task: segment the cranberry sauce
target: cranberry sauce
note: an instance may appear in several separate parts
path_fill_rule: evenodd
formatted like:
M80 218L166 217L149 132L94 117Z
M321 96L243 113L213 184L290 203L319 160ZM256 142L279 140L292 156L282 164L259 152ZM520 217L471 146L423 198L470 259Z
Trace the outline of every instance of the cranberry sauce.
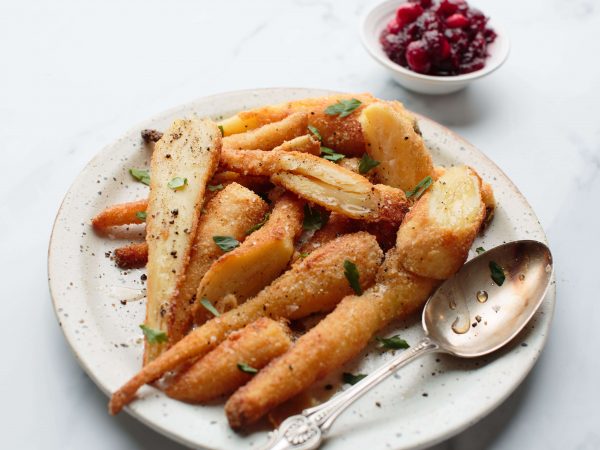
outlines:
M486 47L496 39L496 33L486 25L488 20L481 11L470 7L465 0L442 0L438 3L428 0L410 0L397 9L395 17L390 21L380 37L380 41L386 54L394 62L419 73L440 76L448 76L469 73L483 68L488 55Z

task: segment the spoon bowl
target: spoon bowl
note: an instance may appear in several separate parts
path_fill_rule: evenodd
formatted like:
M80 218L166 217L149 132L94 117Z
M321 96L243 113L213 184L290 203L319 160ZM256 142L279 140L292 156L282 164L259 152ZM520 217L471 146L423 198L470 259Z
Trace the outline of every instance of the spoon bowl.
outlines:
M439 345L441 349L457 356L468 358L480 356L493 352L515 337L527 324L543 300L551 280L553 269L552 257L549 248L541 242L525 240L503 244L478 256L463 266L457 274L443 283L427 302L423 312L423 326L429 337ZM504 276L502 286L492 279L490 264L499 269Z

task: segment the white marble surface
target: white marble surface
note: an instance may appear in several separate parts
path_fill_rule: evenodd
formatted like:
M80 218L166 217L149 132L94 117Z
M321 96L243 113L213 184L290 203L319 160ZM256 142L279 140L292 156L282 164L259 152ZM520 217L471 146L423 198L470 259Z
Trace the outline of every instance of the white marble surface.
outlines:
M124 414L112 419L106 413L106 399L78 366L55 320L46 283L46 250L54 215L72 180L95 153L132 125L167 108L200 96L237 89L278 86L300 86L371 92L385 98L401 99L407 106L452 128L486 152L515 181L537 212L551 243L557 266L558 298L553 330L537 366L513 396L485 420L435 449L600 449L600 392L598 385L600 328L594 323L600 309L592 284L598 265L600 217L596 208L600 194L600 124L597 111L600 100L600 4L591 0L479 1L478 5L505 25L512 39L513 51L502 70L457 94L438 98L412 95L394 84L360 46L357 32L358 18L373 1L290 1L123 1L85 2L66 0L47 2L0 1L0 241L0 277L3 286L1 327L4 345L0 375L2 448L89 449L159 449L179 447Z

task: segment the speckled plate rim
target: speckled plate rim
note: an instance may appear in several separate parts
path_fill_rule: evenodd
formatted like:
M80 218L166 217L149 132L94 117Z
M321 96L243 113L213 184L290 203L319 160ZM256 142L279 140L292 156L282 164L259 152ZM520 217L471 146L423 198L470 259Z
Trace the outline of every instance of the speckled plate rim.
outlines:
M459 423L446 428L442 427L424 434L418 439L412 441L410 445L393 446L392 448L421 448L435 444L457 434L480 420L501 404L521 383L535 364L539 355L546 343L554 311L556 287L553 283L542 306L545 312L545 317L541 325L531 332L537 339L536 346L531 349L536 352L537 357L521 360L519 374L495 396L486 401L485 405L463 416ZM56 316L67 341L77 361L94 382L105 394L109 395L112 389L105 383L102 374L92 369L86 354L86 349L75 340L72 326L63 323L59 313L64 298L55 282L61 256L56 237L56 231L59 221L64 216L66 201L78 185L85 181L92 166L102 160L106 154L118 141L105 147L84 167L69 189L58 210L50 238L48 253L48 279L50 292ZM189 108L196 104L226 98L246 97L259 98L270 96L296 98L326 95L336 91L302 88L267 88L259 89L236 91L204 97L184 105L172 108L130 129L124 136L130 135L150 126L157 121ZM419 121L447 133L464 146L475 151L482 160L493 168L495 172L512 192L523 203L539 226L538 239L547 243L547 239L531 207L518 189L500 168L484 154L454 132L419 114ZM160 417L155 414L146 414L143 408L131 406L126 408L127 412L148 426L182 444L198 448L218 448L189 439L177 431L163 424ZM343 445L350 444L345 441Z

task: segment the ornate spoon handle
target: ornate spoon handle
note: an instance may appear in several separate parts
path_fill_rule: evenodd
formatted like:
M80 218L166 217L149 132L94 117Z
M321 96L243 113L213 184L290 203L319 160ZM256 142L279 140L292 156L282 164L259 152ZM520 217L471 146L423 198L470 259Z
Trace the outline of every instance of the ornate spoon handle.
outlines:
M318 448L335 420L348 406L401 367L427 353L439 351L439 346L429 338L425 337L418 344L403 352L370 374L352 387L340 393L327 402L315 407L304 410L301 414L292 416L286 419L277 430L272 432L269 442L260 450L310 450Z

